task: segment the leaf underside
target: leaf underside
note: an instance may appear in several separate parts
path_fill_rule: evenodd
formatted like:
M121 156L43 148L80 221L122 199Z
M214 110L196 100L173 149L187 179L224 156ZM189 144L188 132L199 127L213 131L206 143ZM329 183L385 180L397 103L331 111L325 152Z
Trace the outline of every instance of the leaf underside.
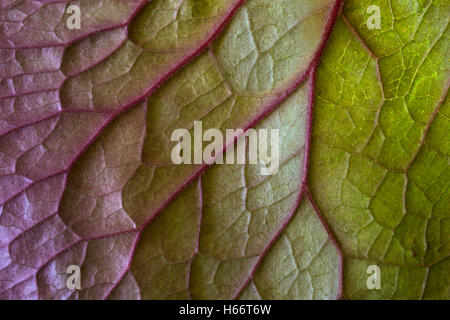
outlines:
M450 3L446 0L311 0L133 0L25 1L0 0L0 273L0 299L450 299L450 166L449 47ZM215 127L225 134L225 129L280 129L280 167L275 175L261 176L261 166L250 164L176 165L171 162L172 132L180 127L193 131L194 121L202 121L203 131ZM81 6L81 29L68 30L66 8L73 3ZM66 269L71 265L81 266L81 290L68 290ZM381 268L381 290L368 290L366 269L372 264ZM367 8L373 4L381 8L381 29L367 28ZM227 140L225 153L234 151L242 142L248 151L247 140Z

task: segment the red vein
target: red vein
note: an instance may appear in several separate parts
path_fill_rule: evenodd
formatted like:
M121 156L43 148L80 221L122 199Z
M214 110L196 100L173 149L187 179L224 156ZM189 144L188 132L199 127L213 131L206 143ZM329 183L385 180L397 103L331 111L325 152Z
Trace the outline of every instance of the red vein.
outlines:
M343 5L343 1L337 0L330 14L330 17L327 23L321 44L316 52L313 60L308 68L307 72L288 94L288 96L293 93L309 74L311 86L309 94L308 111L308 119L305 155L304 165L301 172L306 175L302 177L302 183L297 200L291 212L287 217L280 229L264 250L257 261L248 278L238 291L234 295L233 299L237 299L243 290L245 289L252 279L262 261L273 245L288 225L298 208L305 191L307 194L307 170L309 162L310 145L312 129L312 114L314 101L315 83L316 69L332 31ZM340 279L340 287L342 287L342 279ZM342 261L340 265L342 266ZM338 296L340 297L340 292Z
M339 259L339 286L337 295L336 299L342 299L343 295L343 273L344 261L343 256L344 258L343 252L338 243L334 235L328 225L313 197L307 185L304 191L306 195L313 207L315 211L327 233L330 240L333 244L338 253Z

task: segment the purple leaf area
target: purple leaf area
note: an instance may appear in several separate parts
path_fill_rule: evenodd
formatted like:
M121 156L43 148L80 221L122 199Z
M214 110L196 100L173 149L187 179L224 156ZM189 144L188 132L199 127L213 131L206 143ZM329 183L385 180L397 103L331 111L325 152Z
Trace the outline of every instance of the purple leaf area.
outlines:
M5 180L0 189L0 203L4 203L22 191L25 187L54 175L66 172L70 166L87 147L91 144L106 125L120 113L144 98L191 58L199 53L215 36L243 1L235 1L216 24L216 28L199 40L197 48L182 50L177 54L167 53L167 57L163 57L163 63L155 59L159 69L148 77L140 79L140 87L127 92L127 98L114 106L108 104L108 110L92 110L83 104L81 108L72 107L71 102L83 93L84 85L83 79L96 79L99 83L120 77L118 73L113 75L109 72L112 63L119 63L122 54L131 54L131 41L125 43L127 30L120 25L114 30L102 35L101 39L86 38L63 50L57 47L48 47L28 49L2 49L1 54L5 76L13 76L1 79L0 92L2 112L2 145L7 149L3 154L4 163L1 180ZM108 95L110 87L94 92L86 93L91 99L99 95ZM32 70L30 74L24 70L30 59L42 69ZM152 56L143 52L141 56L134 50L136 57L135 63ZM44 65L34 62L34 56L44 57ZM107 46L95 47L107 39L112 41L107 41ZM129 68L126 68L123 72L123 77L128 77ZM21 141L21 145L8 147L16 141ZM35 10L46 10L47 6L40 6ZM14 12L19 9L14 6L10 10ZM53 66L55 70L45 71ZM131 3L124 1L127 7ZM111 101L106 98L105 104ZM91 2L86 10L90 9ZM21 68L22 72L15 70Z
M81 11L93 16L114 9L120 9L117 22L98 19L87 20L85 28L68 32L62 23L67 2L3 4L3 19L8 22L1 35L1 134L0 142L1 160L0 199L1 205L0 290L2 299L55 299L154 298L137 289L141 280L132 274L134 260L140 262L139 240L161 221L154 221L160 212L170 210L169 204L186 196L184 189L196 179L202 196L200 175L208 166L201 165L169 169L179 177L162 193L150 186L150 199L141 197L139 192L128 192L130 186L146 178L139 172L155 160L146 156L145 145L152 144L152 128L146 127L151 113L149 95L183 65L190 61L208 46L242 5L244 1L233 1L222 4L207 26L198 25L207 31L200 35L193 33L188 41L179 40L157 48L160 44L152 39L146 41L150 27L142 22L156 14L151 2L139 1L93 1L86 5L81 2ZM264 257L281 234L296 211L306 191L306 173L310 137L315 69L341 7L342 1L330 2L331 6L312 14L326 14L321 35L310 50L308 61L299 60L298 71L266 93L255 110L251 110L231 126L247 129L257 125L309 78L308 93L307 129L303 159L297 167L302 177L292 193L291 208L279 224L274 224L262 243L243 267L248 270L236 277L238 282L216 292L213 297L238 297L250 281ZM82 291L68 290L66 268L70 265L82 265ZM221 59L221 39L191 63L196 64L205 59ZM187 271L188 298L208 297L200 279L196 288L188 283L190 278ZM201 252L198 242L200 235L195 235L193 256L188 257L188 269L194 268L194 255L206 260L209 254ZM35 24L50 16L44 30ZM175 79L159 90L169 89ZM122 63L124 55L133 64ZM127 206L127 200L139 205L138 209L132 204ZM145 265L134 262L137 269ZM198 224L203 224L200 213Z
M314 153L315 132L325 128L322 108L315 115L313 133L313 109L334 98L324 98L336 88L317 87L323 82L324 67L339 75L327 61L335 59L329 49L324 65L320 62L329 42L343 53L338 64L345 64L347 49L340 48L336 30L348 25L359 44L370 52L369 60L384 53L371 50L372 42L352 27L356 22L341 15L344 0L303 1L235 0L152 0L22 1L0 0L0 263L0 299L339 299L347 297L344 258L357 259L349 253L345 230L331 213L326 199L333 191L318 195L322 172L333 171L333 158L327 163ZM277 173L266 177L259 173L260 165L174 164L171 157L173 131L180 128L193 132L195 121L202 121L204 133L207 129L280 129L280 165ZM80 7L81 29L67 28L67 9L72 3ZM81 270L81 288L68 288L68 266L79 266ZM223 144L222 154L238 150L240 135ZM376 57L377 79L383 86L382 64ZM347 41L348 52L353 52L352 41ZM351 282L349 291L359 292ZM344 65L343 78L350 73ZM335 133L329 144L340 138ZM369 63L361 69L372 71ZM438 105L445 105L445 94ZM433 270L429 280L436 281ZM367 101L373 98L366 92Z
M35 48L39 50L53 50L58 47L67 47L78 40L99 32L127 26L145 4L144 0L102 0L82 1L83 28L77 29L68 29L64 23L69 15L67 9L72 2L60 0L48 1L3 1L0 5L2 12L1 20L3 27L0 35L1 49L14 49ZM117 14L105 16L104 12L116 12ZM21 69L20 64L10 67L13 71L15 67ZM25 55L36 53L29 51L28 53L20 52ZM14 52L7 53L14 57ZM25 74L28 71L22 69ZM59 61L56 58L53 62Z

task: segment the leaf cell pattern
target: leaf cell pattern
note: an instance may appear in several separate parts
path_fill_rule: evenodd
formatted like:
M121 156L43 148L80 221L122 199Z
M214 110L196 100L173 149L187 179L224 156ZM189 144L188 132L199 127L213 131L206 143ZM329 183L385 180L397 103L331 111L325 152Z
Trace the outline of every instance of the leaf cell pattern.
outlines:
M449 299L449 243L450 165L448 28L450 5L447 0L377 0L365 1L319 0L106 0L54 1L0 0L0 273L0 299ZM202 121L204 129L280 129L280 166L276 175L261 176L259 164L173 165L171 133L180 127L192 131L195 121ZM382 269L382 290L366 289L366 268L374 263ZM66 26L68 6L80 5L82 28L70 31ZM381 29L367 29L367 7L374 4L382 9ZM81 290L67 289L67 266L81 266ZM223 153L234 152L242 143L248 151L248 142L238 135L227 141Z

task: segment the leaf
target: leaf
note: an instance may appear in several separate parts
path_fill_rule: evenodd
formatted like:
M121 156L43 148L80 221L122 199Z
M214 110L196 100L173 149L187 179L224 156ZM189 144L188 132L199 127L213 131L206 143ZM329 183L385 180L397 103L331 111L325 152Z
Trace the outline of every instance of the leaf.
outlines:
M253 0L119 1L81 1L82 29L69 31L65 26L67 3L7 2L0 4L5 27L0 32L0 142L0 298L6 299L241 299L432 298L448 299L448 181L448 63L448 5L445 1L387 2L347 1L339 19L342 0ZM261 175L261 164L172 164L172 131L183 127L192 133L195 121L202 121L203 129L280 129L280 167L274 175ZM367 30L367 6L377 4L383 12L382 30ZM382 290L368 290L366 268L373 263L381 267ZM81 266L81 290L72 290L66 285L68 265ZM223 153L230 153L243 145L248 152L247 141L238 135L227 140Z
M344 289L346 297L361 299L448 299L449 259L450 247L449 208L450 200L448 102L449 73L448 48L450 9L448 1L393 1L390 8L388 1L348 1L336 25L318 71L317 78L314 130L312 140L310 182L311 190L328 224L336 236L344 255ZM365 26L366 14L365 9L371 4L379 5L383 14L381 30L370 30ZM368 265L377 265L381 268L382 290L368 290L364 282Z

